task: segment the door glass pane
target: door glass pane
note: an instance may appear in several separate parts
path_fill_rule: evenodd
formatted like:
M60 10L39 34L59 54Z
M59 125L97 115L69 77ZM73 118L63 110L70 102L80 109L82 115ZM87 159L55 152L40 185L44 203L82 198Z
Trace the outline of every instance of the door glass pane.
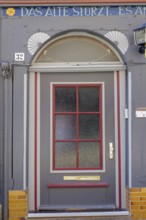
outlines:
M79 145L79 168L92 168L99 167L100 165L100 146L98 142L80 142Z
M55 93L56 93L55 96L56 104L55 102L56 106L56 112L75 112L76 110L76 92L75 88L56 88Z
M99 139L99 115L95 115L91 114L87 115L86 114L84 115L79 115L79 139Z
M55 167L58 168L75 168L76 166L76 143L72 142L57 142L55 146Z
M55 139L58 140L72 140L76 138L76 116L74 115L56 115L56 119L55 123L56 123L55 129L56 127L56 131L55 134L56 132Z
M79 90L79 111L82 112L98 112L99 110L99 87L80 87Z

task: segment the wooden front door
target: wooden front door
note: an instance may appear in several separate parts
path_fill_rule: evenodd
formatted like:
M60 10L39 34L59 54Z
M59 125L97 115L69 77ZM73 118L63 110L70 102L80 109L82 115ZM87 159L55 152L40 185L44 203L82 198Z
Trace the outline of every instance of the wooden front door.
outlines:
M75 209L105 209L116 208L116 188L115 159L116 155L115 142L115 95L114 72L93 72L85 73L40 73L40 208L42 210Z

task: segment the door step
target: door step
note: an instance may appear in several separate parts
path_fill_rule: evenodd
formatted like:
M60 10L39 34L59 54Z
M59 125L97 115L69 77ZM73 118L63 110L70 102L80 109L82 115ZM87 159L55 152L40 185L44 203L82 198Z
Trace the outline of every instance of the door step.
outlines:
M131 220L130 215L128 211L109 211L95 212L91 211L93 212L61 212L55 213L57 212L47 213L29 213L27 217L24 219L31 220L51 220L87 220L91 220L91 216L92 218L92 220L100 220L98 219L107 220Z

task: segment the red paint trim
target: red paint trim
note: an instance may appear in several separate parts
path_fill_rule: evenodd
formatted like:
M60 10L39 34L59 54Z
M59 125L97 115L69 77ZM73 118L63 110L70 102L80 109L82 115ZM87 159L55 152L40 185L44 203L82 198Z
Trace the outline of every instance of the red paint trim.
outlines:
M93 139L89 140L91 139L87 139L85 140L76 140L79 142L100 142L100 140L91 140ZM57 140L54 142L68 142L66 143L70 142L68 143L73 142L74 144L75 140Z
M102 134L102 85L100 84L90 84L87 83L83 84L56 84L53 85L53 137L52 135L53 141L53 157L52 155L53 161L53 170L99 170L103 169L103 157ZM100 165L97 167L83 168L79 168L79 143L81 142L98 142L100 146ZM55 166L56 162L55 164L56 157L55 159L55 149L56 151L55 144L58 142L58 143L65 142L67 143L70 142L76 143L76 165L74 168L70 168L66 167L67 168L60 168L62 167L56 168ZM73 140L62 140L56 139L56 135L55 133L56 127L55 129L56 123L56 115L75 115L76 117L76 138ZM80 112L79 109L79 88L83 88L81 87L94 87L97 89L99 89L99 97L100 101L99 106L100 104L99 111L97 112ZM79 139L79 116L81 115L99 115L100 120L99 124L100 130L100 134L98 139L84 139ZM56 96L55 94L56 88L75 88L76 92L76 112L58 112L57 113L55 104L56 102Z
M102 83L99 88L100 88L99 93L100 91L99 98L100 96L100 101L99 106L100 104L99 108L100 120L100 142L99 140L100 148L100 166L102 170L103 168L103 156L105 157L105 155L103 155L103 128L102 124L103 126L102 122L103 123L102 119L103 117L102 118L103 114L103 110L102 105L103 101L102 92Z
M78 95L79 91L79 87L77 85L76 87L76 169L78 169L79 165L79 141L78 143L79 137L79 93Z
M53 158L52 156L53 160L52 162L53 162L52 166L53 164L53 171L55 168L55 135L56 137L55 128L55 120L56 114L54 114L56 108L55 101L55 85L53 85L53 102L52 100L53 104L52 102L53 106L53 118L52 131L53 131L52 136L52 140L53 138L52 143L53 151L52 149L53 156L52 154Z
M119 187L119 208L121 208L121 131L120 116L120 75L118 70L117 73L117 108L118 116L117 114L118 120L118 171Z
M80 184L48 184L48 188L106 188L110 185L108 183L104 182L100 183L94 184L88 184L84 183Z
M35 72L34 79L34 208L36 212L37 209L37 72Z
M47 5L69 5L73 4L77 5L81 4L85 5L84 4L88 5L89 4L100 4L100 5L104 3L110 4L114 3L119 4L125 4L132 3L139 4L146 3L146 0L141 1L135 0L106 0L102 0L102 3L101 0L61 0L63 1L55 0L41 0L43 1L37 0L5 0L1 0L0 3L0 5L4 6L6 5L10 6L11 5L18 5L20 6L25 5L29 6L30 5L42 5L40 6Z

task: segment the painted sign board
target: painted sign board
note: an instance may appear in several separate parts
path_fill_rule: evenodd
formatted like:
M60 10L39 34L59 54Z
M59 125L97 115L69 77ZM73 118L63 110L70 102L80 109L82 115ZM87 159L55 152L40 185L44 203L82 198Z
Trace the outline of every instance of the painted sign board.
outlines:
M60 5L66 4L68 5L77 4L75 5L84 4L102 4L110 4L114 3L119 4L128 4L130 3L135 4L146 3L146 0L140 0L142 1L134 0L101 0L103 1L99 0L41 0L43 1L35 0L1 0L0 3L0 5L18 5L18 6L23 5L55 5L53 4Z
M11 17L12 16L22 16L20 17L27 16L38 16L36 17L46 16L61 17L61 16L65 17L72 16L76 17L81 16L112 16L116 15L120 16L125 15L146 15L146 5L137 6L131 5L133 6L127 6L122 5L124 6L45 6L25 7L4 7L2 10L2 15Z
M136 117L139 118L146 118L146 111L136 111Z
M144 108L137 108L135 114L137 119L138 118L146 118L146 107L142 107Z

